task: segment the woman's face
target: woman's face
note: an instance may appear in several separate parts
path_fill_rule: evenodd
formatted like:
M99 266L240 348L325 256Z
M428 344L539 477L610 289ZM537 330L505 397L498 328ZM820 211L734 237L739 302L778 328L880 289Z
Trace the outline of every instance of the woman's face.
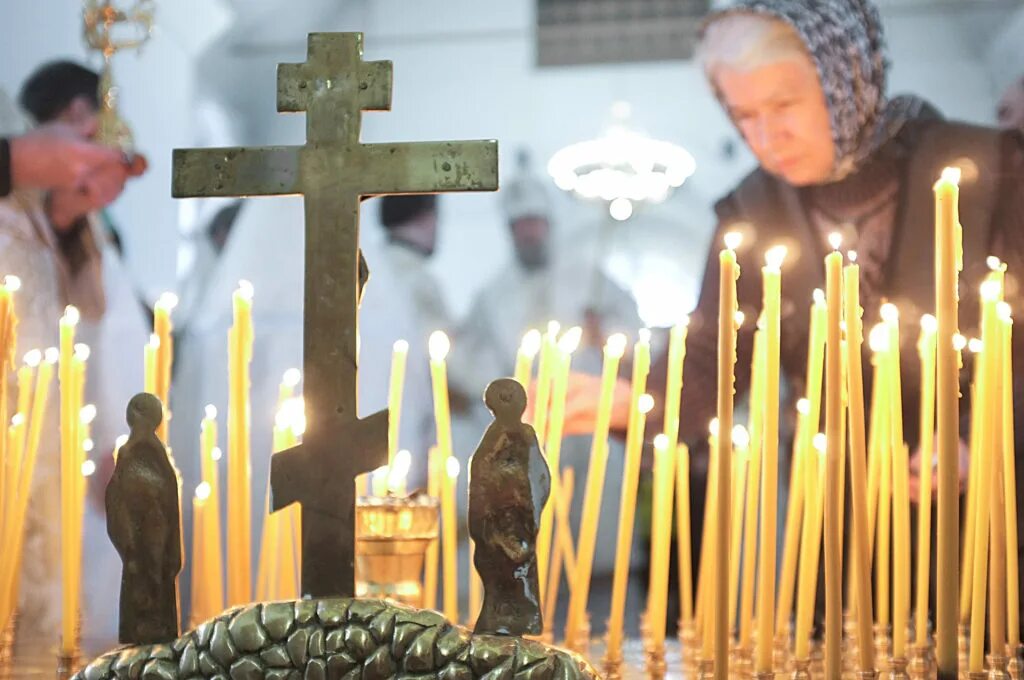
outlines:
M809 58L794 58L749 70L738 70L725 66L718 67L713 74L713 80L728 111L763 168L794 186L808 185L825 181L831 176L835 161L835 152L829 114L816 70Z

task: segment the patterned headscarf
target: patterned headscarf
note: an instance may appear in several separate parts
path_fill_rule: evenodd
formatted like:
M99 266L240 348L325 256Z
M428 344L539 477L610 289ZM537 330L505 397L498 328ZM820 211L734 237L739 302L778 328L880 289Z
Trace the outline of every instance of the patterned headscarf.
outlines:
M879 14L872 0L733 0L730 4L708 16L705 25L732 13L751 13L779 19L793 27L804 43L816 67L830 115L836 157L832 180L839 180L854 171L899 129L905 119L898 109L888 110L885 92L888 66L884 37Z

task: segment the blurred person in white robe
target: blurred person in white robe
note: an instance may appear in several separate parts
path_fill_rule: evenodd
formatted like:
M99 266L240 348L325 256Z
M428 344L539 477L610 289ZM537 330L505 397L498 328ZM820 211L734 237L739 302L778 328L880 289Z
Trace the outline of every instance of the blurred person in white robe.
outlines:
M110 459L117 436L124 431L124 410L130 397L142 387L142 367L123 360L132 349L138 351L147 335L144 317L112 236L99 212L121 194L128 179L145 171L145 158L120 160L103 168L99 194L72 189L17 190L0 202L0 272L19 276L23 286L15 298L19 317L17 362L26 351L58 345L58 321L68 304L78 307L81 317L76 340L91 346L85 400L98 408L92 428L93 451L90 455L100 471L89 481L84 523L83 586L83 646L103 648L116 641L117 558L106 537L102 498L103 462ZM15 653L20 659L49 655L57 640L61 617L59 551L59 407L57 382L53 382L27 518ZM55 62L39 68L24 84L19 98L24 114L7 112L5 134L20 132L25 126L61 123L81 131L85 140L96 127L98 74L71 62Z
M512 245L510 261L482 288L454 336L449 364L452 390L462 395L472 406L471 417L479 433L487 426L491 415L483 408L482 395L487 385L496 378L512 376L519 343L530 328L545 332L549 321L558 321L563 332L576 325L584 330L582 342L572 358L573 371L600 375L603 358L602 348L608 336L621 332L633 343L642 324L634 298L602 272L599 259L569 245L571 239L559 239L552 221L553 207L545 183L529 172L527 156L519 155L519 175L503 185L500 195ZM587 436L565 437L560 454L561 468L573 467L576 481L571 513L574 535L578 529L588 469L592 437ZM620 438L610 438L610 450L602 502L602 530L610 530L618 509L623 463L623 447ZM610 590L610 580L614 565L614 541L599 541L594 561L592 597L595 631L602 628L603 590ZM628 355L619 373L628 377ZM568 589L562 585L560 599L568 598ZM558 612L566 610L563 601ZM601 588L607 578L608 588Z

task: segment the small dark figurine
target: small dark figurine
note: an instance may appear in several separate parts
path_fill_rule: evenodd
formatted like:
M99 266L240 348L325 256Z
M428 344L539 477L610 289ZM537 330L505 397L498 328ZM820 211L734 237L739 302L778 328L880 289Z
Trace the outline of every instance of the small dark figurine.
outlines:
M486 431L470 463L469 496L469 532L475 543L474 565L481 577L485 591L483 605L474 629L477 634L520 635L541 633L543 628L540 604L536 554L536 540L541 512L550 494L550 473L533 428L521 421L527 402L525 390L516 380L500 378L489 385L483 399L496 418Z
M107 487L105 501L108 533L123 562L120 604L119 641L128 644L152 644L172 641L178 636L177 577L182 565L179 494L177 475L164 446L155 433L162 419L162 405L152 394L142 393L132 398L126 411L131 436L120 449L112 477Z

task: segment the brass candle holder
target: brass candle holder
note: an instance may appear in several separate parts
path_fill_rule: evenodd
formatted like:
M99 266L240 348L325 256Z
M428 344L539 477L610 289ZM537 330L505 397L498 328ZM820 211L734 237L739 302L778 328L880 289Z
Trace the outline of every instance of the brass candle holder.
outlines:
M931 645L914 645L909 648L910 655L909 657L908 674L912 680L931 680L934 672L932 661L932 649Z
M702 658L697 661L697 680L715 680L714 667L714 660Z
M11 677L13 657L15 625L16 615L12 615L6 626L0 632L0 678L4 678Z
M874 644L875 650L876 666L880 668L886 668L892 652L892 640L890 632L890 626L885 624L876 624L874 627Z
M791 680L811 680L810 663L810 658L793 658L793 668L790 676Z
M356 502L356 593L358 597L385 598L415 607L423 607L423 587L422 578L426 551L431 542L438 538L439 510L438 499L423 495L407 497L361 497Z
M657 680L661 680L666 677L667 667L665 656L665 644L659 645L652 644L645 647L645 670L648 677Z
M1008 649L1009 655L1009 659L1007 669L1012 680L1020 680L1024 674L1024 645L1017 645Z
M909 680L909 676L907 672L908 664L908 660L903 657L894 657L889 660L887 671L883 675L884 680Z
M678 637L680 645L680 653L684 672L687 678L696 675L696 649L697 639L696 630L693 621L680 618L678 622Z
M606 633L605 646L605 653L602 662L605 680L620 680L622 677L623 656L621 647L617 649L613 649L611 645L607 644L607 635Z
M790 625L787 623L783 629L777 631L773 646L773 666L778 671L791 671L790 640Z
M1010 680L1010 676L1008 672L1008 658L1004 655L991 654L987 657L988 667L988 680Z
M969 651L970 641L970 628L968 623L960 623L958 626L958 669L960 676L965 676L968 672Z

